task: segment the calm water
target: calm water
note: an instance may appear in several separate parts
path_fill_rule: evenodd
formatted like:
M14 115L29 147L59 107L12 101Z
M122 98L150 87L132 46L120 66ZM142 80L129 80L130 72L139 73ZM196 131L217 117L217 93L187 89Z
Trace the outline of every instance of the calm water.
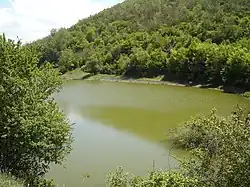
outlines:
M250 101L238 96L223 93L216 91L195 88L155 85L91 81L69 81L55 98L68 117L74 123L74 133L75 141L73 144L73 150L65 164L66 168L59 166L53 166L47 177L54 177L59 186L72 187L80 187L85 186L89 187L104 186L105 182L105 177L108 171L115 170L117 166L123 166L126 171L130 171L139 175L145 175L155 161L156 167L161 168L175 167L177 162L163 146L160 142L164 137L164 133L167 129L175 126L187 120L192 116L202 113L207 113L214 107L220 109L222 115L228 114L233 107L238 104L250 107ZM90 174L90 178L82 182L82 176L87 173ZM175 154L181 154L181 152L175 152Z

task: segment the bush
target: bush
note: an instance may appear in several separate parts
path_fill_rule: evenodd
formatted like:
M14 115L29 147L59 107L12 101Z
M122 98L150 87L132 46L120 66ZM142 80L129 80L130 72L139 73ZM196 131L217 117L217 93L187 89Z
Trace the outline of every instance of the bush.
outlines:
M178 128L172 129L167 133L167 140L177 148L192 149L200 147L211 138L213 139L214 135L211 131L211 123L216 124L220 123L220 117L216 115L216 111L217 110L213 109L210 114L209 116L198 116L194 118L193 118L189 121L185 122L184 124L179 126Z
M196 187L198 183L197 179L187 177L179 173L173 171L155 170L151 170L148 175L148 176L144 177L140 177L127 173L125 173L122 167L118 167L116 171L114 173L110 173L107 178L107 183L109 187Z
M172 139L174 144L184 147L193 148L193 157L181 163L181 167L189 177L194 177L198 178L200 186L217 187L225 187L230 186L239 187L248 186L250 183L250 137L250 121L249 114L241 108L237 108L231 115L226 118L215 115L216 114L214 109L209 116L198 117L185 124Z

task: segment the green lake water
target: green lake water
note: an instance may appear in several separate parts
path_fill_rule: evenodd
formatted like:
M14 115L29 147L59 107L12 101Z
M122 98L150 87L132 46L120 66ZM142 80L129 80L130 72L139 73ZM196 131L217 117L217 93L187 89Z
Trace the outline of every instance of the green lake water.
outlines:
M218 109L222 115L226 115L238 104L250 108L250 101L242 97L213 90L186 87L125 83L93 81L68 81L64 86L60 93L55 97L59 105L74 125L74 138L73 149L66 162L65 167L59 166L52 166L48 176L54 178L59 187L90 187L105 186L105 177L110 170L115 170L117 166L123 166L125 170L140 175L145 175L152 166L154 161L156 168L172 168L177 166L177 161L170 155L175 154L180 156L186 153L179 151L169 152L161 143L164 138L164 134L168 128L172 128L196 115L203 113L208 113L214 106ZM87 173L91 176L82 182L82 176Z

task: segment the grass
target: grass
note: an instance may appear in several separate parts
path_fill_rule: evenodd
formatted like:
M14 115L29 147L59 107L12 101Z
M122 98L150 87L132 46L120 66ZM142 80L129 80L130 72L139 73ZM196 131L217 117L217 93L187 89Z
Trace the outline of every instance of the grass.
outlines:
M117 78L121 78L121 76L112 75L104 74L96 74L96 75L86 72L83 71L79 68L71 71L69 71L62 75L62 78L68 80L97 80L108 79Z
M93 75L89 77L84 79L85 80L96 80L111 79L120 78L120 76L113 75L103 74L95 74L97 75Z
M71 71L69 71L62 75L62 78L67 80L76 79L82 79L87 76L89 76L92 74L83 71L79 68Z
M65 74L62 75L63 78L67 80L74 79L95 80L101 80L105 79L106 80L110 80L114 79L119 80L119 79L124 81L126 78L125 79L121 76L116 75L100 74L93 75L93 74L82 71L79 67L78 69L73 70L65 73ZM149 81L147 82L154 81L161 81L163 80L163 76L156 76L158 77L150 78L142 78L134 79L134 81Z
M147 81L163 81L164 76L162 75L159 76L151 78L139 78L136 80Z

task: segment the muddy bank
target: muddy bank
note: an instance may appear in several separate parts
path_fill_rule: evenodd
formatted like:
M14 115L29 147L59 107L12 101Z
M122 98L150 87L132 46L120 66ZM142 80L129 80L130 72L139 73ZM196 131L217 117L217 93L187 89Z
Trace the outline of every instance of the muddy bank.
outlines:
M194 84L191 82L166 81L162 80L164 76L160 76L153 78L137 78L139 79L133 78L120 76L103 74L98 74L94 75L90 73L83 72L78 70L74 70L63 75L63 78L67 80L81 80L90 81L94 80L105 81L115 82L128 83L149 84L166 85L176 86L187 87L192 87L208 89L216 90L221 91L226 93L239 94L243 96L247 95L248 97L247 91L240 88L235 87L231 86L221 86L215 87L210 85Z

